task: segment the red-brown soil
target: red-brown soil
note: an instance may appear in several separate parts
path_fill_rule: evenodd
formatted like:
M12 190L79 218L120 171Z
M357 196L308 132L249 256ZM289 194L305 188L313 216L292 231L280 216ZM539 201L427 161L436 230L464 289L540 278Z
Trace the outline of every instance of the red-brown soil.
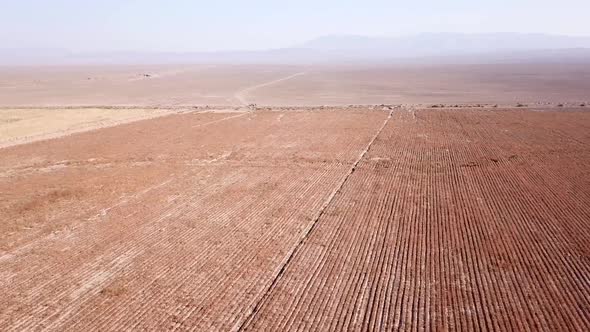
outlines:
M590 326L590 252L588 248L590 229L590 113L581 108L515 109L376 109L359 108L175 114L0 150L0 331L42 330L59 331L112 330L261 330L274 331L309 330L588 330Z
M590 229L590 112L493 110L478 111L418 110L414 112L396 112L364 158L275 282L246 325L246 330L290 331L373 330L421 330L586 331L590 326L590 250L588 246Z
M3 149L0 161L0 251L0 330L46 329L59 331L192 328L200 330L227 329L241 322L269 285L285 258L314 220L318 211L387 118L386 112L354 110L345 112L330 111L185 114L138 122L62 138Z

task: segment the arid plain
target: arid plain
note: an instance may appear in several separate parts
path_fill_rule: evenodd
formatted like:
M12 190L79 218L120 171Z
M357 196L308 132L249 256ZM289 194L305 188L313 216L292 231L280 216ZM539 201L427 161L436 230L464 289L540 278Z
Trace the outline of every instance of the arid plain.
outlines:
M317 66L242 65L90 66L48 67L44 68L10 67L0 68L0 106L152 106L207 105L216 106L241 105L246 100L260 105L297 106L380 104L481 103L507 104L545 102L588 101L590 86L590 62L578 63L535 63L467 65L349 65Z
M590 68L585 63L477 65L335 66L91 66L0 68L0 295L0 331L46 330L61 331L179 330L185 331L497 330L502 331L584 331L590 329Z

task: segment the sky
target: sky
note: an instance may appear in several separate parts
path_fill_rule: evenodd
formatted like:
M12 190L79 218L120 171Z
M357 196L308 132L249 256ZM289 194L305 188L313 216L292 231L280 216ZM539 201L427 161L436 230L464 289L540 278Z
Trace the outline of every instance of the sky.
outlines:
M308 40L327 35L399 36L427 32L457 32L466 33L501 32L543 33L581 36L590 36L590 0L398 0L239 0L192 0L0 0L0 49L58 49L78 52L143 51L182 52L232 50L257 50L295 46Z

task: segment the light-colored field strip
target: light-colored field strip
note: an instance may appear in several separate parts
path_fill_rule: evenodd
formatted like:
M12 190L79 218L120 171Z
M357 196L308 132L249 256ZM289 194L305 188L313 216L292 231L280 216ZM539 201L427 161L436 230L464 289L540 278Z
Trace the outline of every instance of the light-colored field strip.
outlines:
M0 148L1 148L69 135L76 133L112 126L135 121L159 117L183 111L176 109L149 109L131 108L127 109L99 108L66 108L62 109L56 108L25 109L21 108L9 109L0 109Z
M255 331L307 331L418 330L585 331L590 327L590 300L588 247L590 228L590 182L586 165L590 160L586 130L590 114L584 112L466 111L431 111L397 112L328 208L245 329Z

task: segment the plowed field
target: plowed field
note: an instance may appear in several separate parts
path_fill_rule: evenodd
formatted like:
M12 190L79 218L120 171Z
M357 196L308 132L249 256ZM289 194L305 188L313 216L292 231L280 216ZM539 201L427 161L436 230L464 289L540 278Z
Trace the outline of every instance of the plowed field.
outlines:
M589 330L590 322L590 112L579 109L377 109L349 108L345 109L196 113L176 114L58 138L0 149L0 331L172 330L211 331L222 330L283 331L376 330Z
M250 330L485 330L582 331L590 328L590 238L590 112L485 111L423 111L396 113L332 203L259 306L247 326Z

